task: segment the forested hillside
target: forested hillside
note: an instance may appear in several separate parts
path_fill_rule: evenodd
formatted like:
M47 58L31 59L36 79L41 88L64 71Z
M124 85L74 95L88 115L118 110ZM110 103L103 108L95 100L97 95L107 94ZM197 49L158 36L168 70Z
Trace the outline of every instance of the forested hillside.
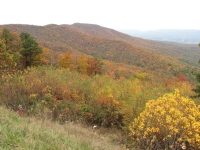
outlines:
M148 72L152 72L164 75L169 75L167 76L176 75L182 73L186 74L188 77L192 78L191 72L196 70L198 59L200 57L200 53L198 50L198 46L192 45L184 45L172 43L165 43L146 40L129 36L121 33L114 30L95 25L82 24L64 25L55 25L42 26L18 25L10 25L2 26L19 33L22 32L27 32L34 36L42 46L46 47L55 52L65 52L69 51L75 53L83 53L88 55L95 56L101 59L108 60L118 63L123 63L140 67L144 69Z
M200 54L199 52L198 45L196 44L185 44L165 42L161 42L149 40L141 39L142 38L132 37L130 36L116 31L111 29L105 28L102 27L97 25L83 24L78 23L72 25L74 26L82 31L90 34L94 36L97 36L109 38L120 40L122 40L130 43L137 47L142 49L146 49L151 51L169 56L177 57L178 59L186 62L190 64L195 65L197 66L197 62L199 58Z
M115 131L122 134L123 139L118 144L131 148L146 149L170 149L168 148L180 149L181 142L186 142L190 144L190 148L197 150L200 148L200 138L199 133L200 123L199 98L194 98L196 93L192 90L195 88L194 80L195 74L199 69L194 62L199 53L195 50L190 53L191 46L172 43L163 43L136 38L117 32L113 30L94 25L75 24L73 25L53 25L41 26L19 25L10 25L0 26L0 104L15 111L19 117L29 116L34 116L40 118L46 118L51 121L63 124L67 122L79 123L89 126L93 126L94 131L100 129L105 129L113 132L112 136L116 136ZM185 60L186 56L184 56L190 52L189 58Z

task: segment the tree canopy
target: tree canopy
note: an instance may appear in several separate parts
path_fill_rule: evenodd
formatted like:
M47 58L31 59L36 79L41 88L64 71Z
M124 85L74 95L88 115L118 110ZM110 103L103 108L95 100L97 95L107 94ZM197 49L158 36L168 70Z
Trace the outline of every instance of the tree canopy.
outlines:
M9 50L12 44L13 38L13 37L9 30L5 28L4 28L2 33L1 38L3 41L5 45L5 50Z
M39 46L35 39L32 37L27 33L23 32L22 34L21 32L20 38L21 36L22 45L22 49L20 53L23 55L21 56L24 56L25 61L25 65L26 67L31 66L33 65L35 60L36 60L37 57L36 56L42 53L42 49Z

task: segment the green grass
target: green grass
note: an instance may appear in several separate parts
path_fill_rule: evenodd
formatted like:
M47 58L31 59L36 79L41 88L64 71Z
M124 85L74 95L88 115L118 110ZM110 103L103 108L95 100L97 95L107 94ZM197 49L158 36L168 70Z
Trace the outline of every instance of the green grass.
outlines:
M117 144L112 143L110 138L101 136L96 132L89 128L84 128L83 126L75 124L69 122L63 125L53 122L46 120L42 120L34 118L30 118L20 117L14 112L10 111L3 107L0 107L0 150L59 150L119 150L123 149Z

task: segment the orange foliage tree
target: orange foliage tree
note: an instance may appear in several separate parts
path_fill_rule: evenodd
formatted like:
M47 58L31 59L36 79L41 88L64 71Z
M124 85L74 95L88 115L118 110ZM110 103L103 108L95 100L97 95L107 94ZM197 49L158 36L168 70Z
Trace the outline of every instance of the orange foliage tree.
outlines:
M88 75L93 75L100 74L102 71L102 65L104 65L100 62L101 61L96 58L88 58L87 63L88 63L87 72Z
M42 49L42 53L37 56L38 60L41 60L37 63L40 64L48 65L52 64L52 56L51 51L47 48L43 47Z

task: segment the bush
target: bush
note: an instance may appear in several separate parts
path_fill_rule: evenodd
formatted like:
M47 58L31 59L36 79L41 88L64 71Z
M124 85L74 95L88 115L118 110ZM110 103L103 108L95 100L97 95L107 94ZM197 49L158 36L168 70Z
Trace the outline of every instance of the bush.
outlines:
M177 149L182 141L188 141L190 145L195 149L200 149L200 106L197 107L193 101L188 98L181 97L177 89L174 94L166 94L162 97L158 98L157 100L153 100L149 101L146 105L146 109L141 113L139 117L134 120L130 127L130 135L133 141L134 146L140 149Z
M70 120L71 121L76 121L89 124L95 124L99 126L121 128L126 132L134 118L138 117L141 112L145 109L146 102L150 99L157 99L159 95L173 90L175 85L180 88L180 94L189 95L190 88L190 84L186 82L180 82L177 85L174 81L167 84L167 91L165 88L165 83L156 83L153 81L138 77L129 79L122 78L118 79L113 79L106 75L100 75L88 76L77 72L64 69L55 68L55 67L42 66L40 67L34 67L28 68L23 71L19 71L12 74L8 74L0 76L0 104L4 104L8 107L17 111L19 105L22 105L24 114L37 116L39 117L44 115L53 120L57 120L63 122Z

